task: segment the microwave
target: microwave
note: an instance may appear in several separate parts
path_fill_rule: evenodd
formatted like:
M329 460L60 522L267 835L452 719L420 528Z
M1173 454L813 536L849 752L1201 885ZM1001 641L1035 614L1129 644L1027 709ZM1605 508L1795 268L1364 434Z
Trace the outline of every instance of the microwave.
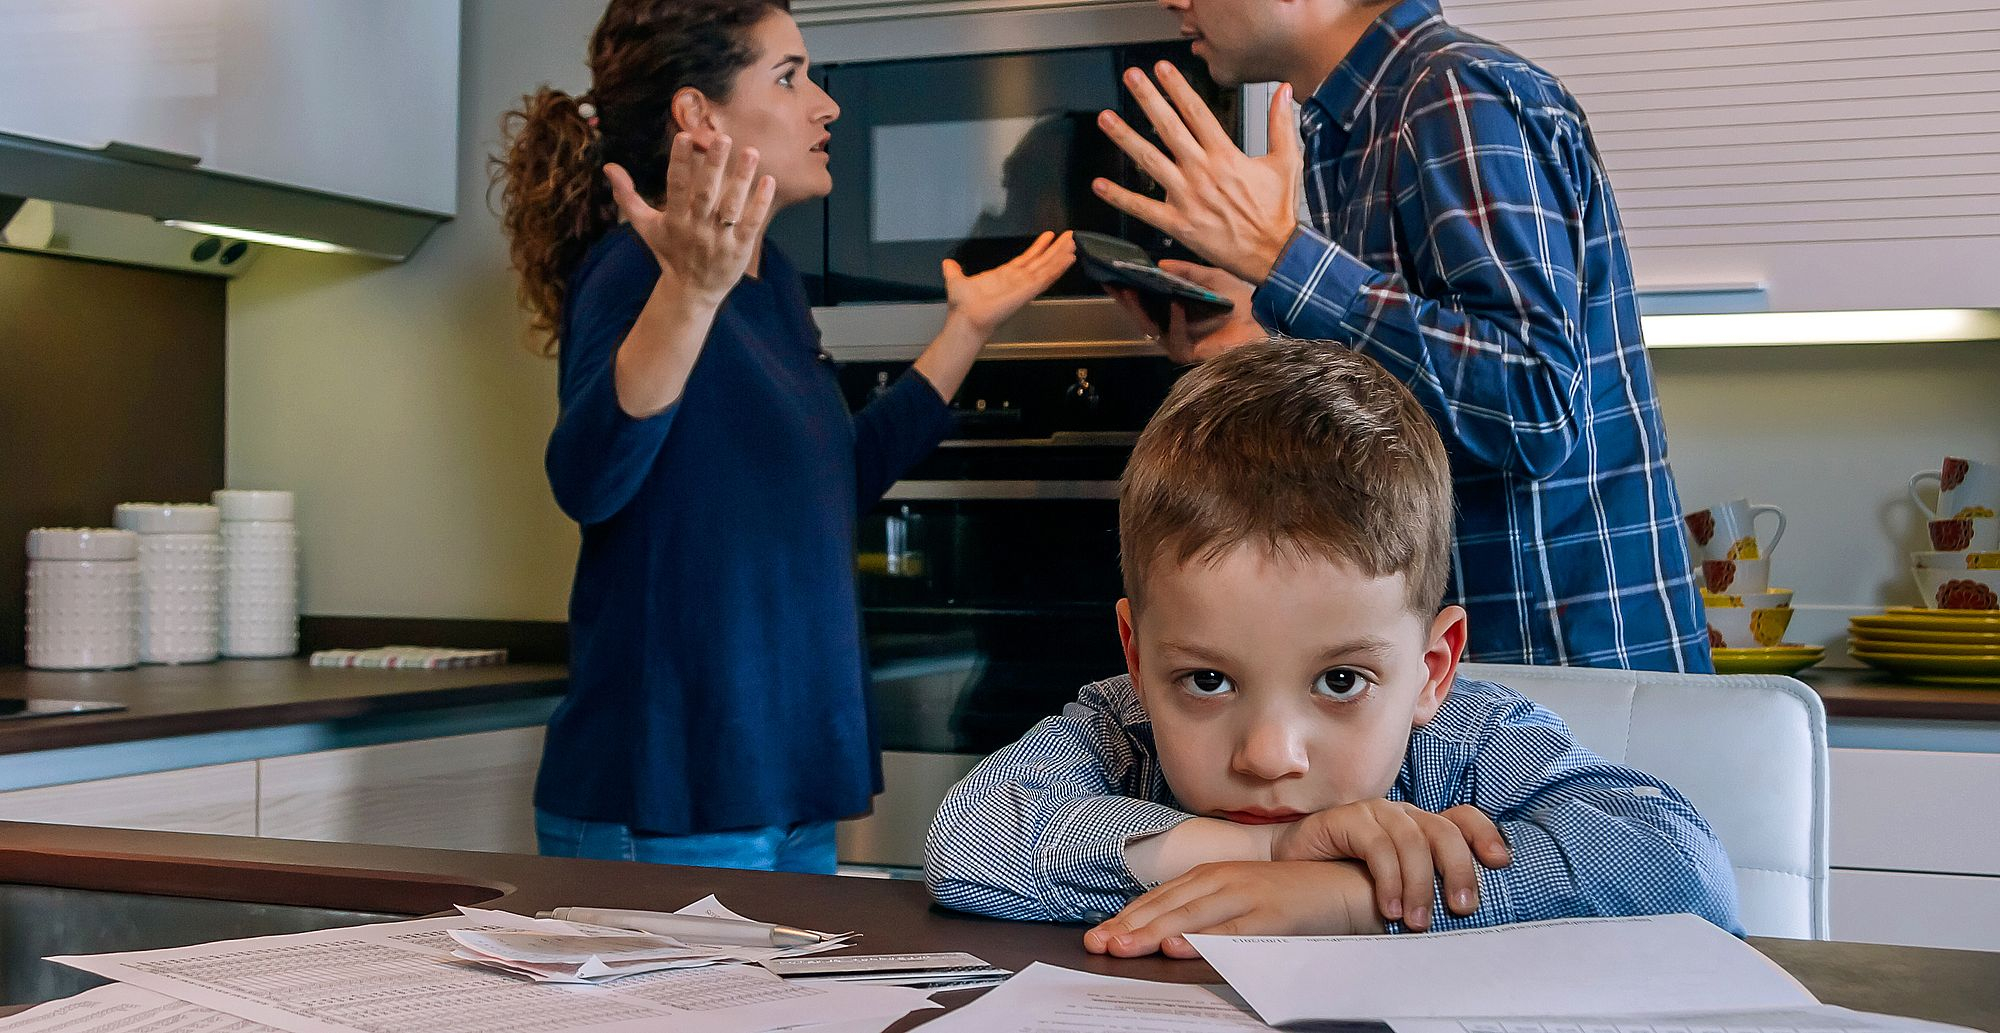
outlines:
M1149 123L1120 80L1123 70L1167 60L1179 67L1235 139L1242 139L1244 90L1218 87L1184 39L930 57L839 61L814 67L813 76L842 108L829 147L834 189L829 197L791 207L774 218L770 235L798 266L816 309L891 304L936 304L945 298L939 262L950 257L975 274L1019 254L1042 230L1091 230L1127 239L1158 257L1193 257L1168 237L1097 199L1090 185L1099 176L1157 198L1162 191L1097 127L1098 112L1111 109L1159 145ZM1044 296L1050 299L1102 299L1102 290L1074 268Z

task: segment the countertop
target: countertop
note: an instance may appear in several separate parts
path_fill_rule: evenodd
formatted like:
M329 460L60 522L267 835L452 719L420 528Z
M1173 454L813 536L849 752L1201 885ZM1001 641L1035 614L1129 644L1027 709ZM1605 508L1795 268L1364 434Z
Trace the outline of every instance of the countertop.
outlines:
M516 664L438 671L313 668L302 659L232 660L200 665L150 666L108 672L62 672L0 667L0 696L110 701L127 705L125 711L0 721L0 754L299 724L561 695L566 686L566 668L550 664Z
M203 665L149 666L111 672L59 672L0 667L0 696L100 700L126 704L125 711L0 722L0 754L299 724L557 696L566 689L566 668L553 664L517 664L443 671L406 671L312 668L302 659L232 660ZM1872 670L1813 669L1800 676L1821 695L1831 718L1877 718L2000 722L2000 691L1921 686Z
M1959 688L1925 685L1872 669L1813 668L1797 676L1820 695L1830 718L1880 718L2000 722L2000 688Z
M915 882L736 871L496 854L0 823L0 882L230 899L415 915L445 910L460 902L522 912L573 904L671 909L711 893L742 914L812 928L859 930L866 953L963 950L1016 971L1037 960L1087 971L1175 982L1217 982L1217 976L1204 962L1161 959L1114 959L1087 954L1080 947L1081 927L984 920L936 908ZM1750 943L1783 966L1826 1003L2000 1030L2000 953L1761 938ZM971 995L951 994L945 1000L958 1005ZM588 900L577 899L578 886L589 886ZM917 1024L907 1018L895 1030Z

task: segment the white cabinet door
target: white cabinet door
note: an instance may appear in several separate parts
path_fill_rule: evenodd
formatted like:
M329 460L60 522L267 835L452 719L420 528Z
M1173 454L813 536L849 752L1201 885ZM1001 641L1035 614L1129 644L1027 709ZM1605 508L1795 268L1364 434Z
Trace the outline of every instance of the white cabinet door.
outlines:
M1986 307L2000 301L1991 273L2000 252L2000 62L2000 0L1917 6L1860 0L1771 3L1764 0L1450 0L1445 9L1453 23L1516 49L1558 75L1583 103L1615 188L1641 289L1765 285L1772 310Z
M225 14L220 35L216 146L204 163L219 170L447 214L455 212L460 8L458 0L340 0L336 3L302 3L295 0L222 0Z
M266 837L528 853L535 852L531 795L545 730L533 727L321 752L260 761L259 832Z
M1995 951L2000 949L2000 878L1834 869L1830 889L1832 939L1903 945Z
M0 131L91 147L117 141L199 157L205 168L446 214L455 211L460 6L457 0L341 0L337 3L306 3L295 0L32 0L0 6L0 37L7 54L0 62Z
M247 761L0 793L0 820L60 823L115 828L246 836L257 835L257 763Z
M1831 806L1830 863L1837 867L2000 876L2000 754L1868 749L1829 750Z

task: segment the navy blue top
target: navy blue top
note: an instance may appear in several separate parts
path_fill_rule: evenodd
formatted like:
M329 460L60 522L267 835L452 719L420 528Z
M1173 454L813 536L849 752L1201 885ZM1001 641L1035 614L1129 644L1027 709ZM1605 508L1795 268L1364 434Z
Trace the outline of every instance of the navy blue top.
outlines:
M849 415L794 267L767 242L761 278L746 277L727 295L679 401L657 416L635 421L618 408L612 361L660 275L655 257L629 228L620 227L594 246L572 277L561 333L558 419L547 449L546 468L558 505L581 525L582 541L570 607L569 692L552 716L535 795L536 806L570 818L622 823L650 833L678 834L837 819L865 812L882 781L869 702L852 550L857 516L942 438L951 423L949 407L914 369L859 414Z

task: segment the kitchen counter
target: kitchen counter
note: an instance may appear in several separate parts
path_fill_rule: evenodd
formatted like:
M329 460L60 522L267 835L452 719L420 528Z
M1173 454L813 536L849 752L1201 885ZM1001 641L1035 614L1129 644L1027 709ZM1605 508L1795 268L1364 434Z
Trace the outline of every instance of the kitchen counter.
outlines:
M867 953L964 950L1015 971L1037 960L1093 972L1177 982L1217 982L1214 971L1199 961L1106 958L1081 950L1080 927L989 921L932 907L921 885L908 882L690 868L493 854L0 823L0 882L238 900L416 915L467 902L524 913L570 904L670 909L710 893L750 916L813 928L859 930ZM1789 970L1826 1003L2000 1030L2000 953L1753 938L1751 944ZM577 886L591 886L588 901L576 898ZM953 993L943 1000L958 1005L971 996ZM92 951L91 943L75 943L72 950Z
M397 671L313 668L300 659L282 660L233 660L204 665L150 666L112 672L58 672L0 667L0 695L113 701L127 705L126 711L0 722L0 755L289 726L406 718L428 711L513 705L543 714L566 689L566 668L556 664L518 664L444 671ZM1799 676L1821 696L1831 722L2000 722L2000 689L1964 689L1920 685L1869 669L1818 668Z
M1830 719L1853 718L1872 718L2000 722L2000 688L1953 688L1912 682L1872 668L1813 668L1797 676L1821 696Z
M184 736L407 714L420 711L560 697L566 686L566 670L558 664L520 664L438 671L313 668L300 658L275 660L229 660L202 665L145 666L123 671L65 672L0 667L0 696L110 701L125 704L123 711L0 722L0 755Z

